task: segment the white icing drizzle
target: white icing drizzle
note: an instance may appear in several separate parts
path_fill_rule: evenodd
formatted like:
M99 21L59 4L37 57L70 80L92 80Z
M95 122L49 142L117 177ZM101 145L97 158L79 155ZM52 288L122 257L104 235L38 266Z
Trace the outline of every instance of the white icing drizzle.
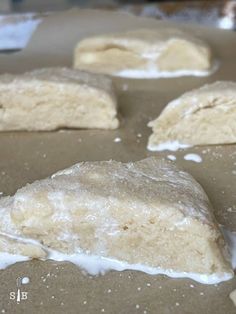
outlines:
M151 151L162 151L166 150L173 151L177 151L178 149L182 149L190 147L190 145L186 144L180 143L177 141L166 141L168 142L164 142L157 145L151 145L149 144L147 148Z
M200 155L196 154L186 154L184 157L185 160L189 161L193 161L197 163L203 162L202 161L202 157Z

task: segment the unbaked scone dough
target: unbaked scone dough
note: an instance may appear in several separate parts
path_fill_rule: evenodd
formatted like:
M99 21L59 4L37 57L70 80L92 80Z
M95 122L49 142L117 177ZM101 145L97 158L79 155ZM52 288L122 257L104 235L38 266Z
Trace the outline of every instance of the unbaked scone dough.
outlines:
M214 83L191 91L184 94L179 98L169 103L162 112L158 118L153 121L149 122L148 126L152 127L153 132L149 138L148 145L148 149L152 151L166 149L174 150L182 147L198 145L225 144L236 143L236 83L223 81Z
M193 35L180 30L168 28L162 28L158 29L142 29L105 35L100 35L84 39L77 44L74 55L74 66L75 68L121 76L145 77L185 75L195 75L206 74L212 68L212 59L211 50L206 42L203 41Z
M113 129L117 128L119 123L117 119L117 104L115 95L112 86L111 80L107 77L67 68L46 68L18 75L6 74L0 76L0 131L13 130L54 130L60 128L92 128Z
M177 272L199 274L205 276L218 276L223 279L226 274L228 280L233 275L230 265L224 257L225 243L212 214L212 210L208 198L202 188L189 174L162 160L150 158L134 163L123 163L114 161L92 162L82 162L55 174L50 178L32 183L17 191L13 197L6 197L0 200L0 251L5 252L39 258L49 258L48 249L68 254L83 253L115 259L137 265L144 265L161 269L168 270L173 274ZM32 240L38 240L42 245L33 242ZM27 240L31 240L27 245Z

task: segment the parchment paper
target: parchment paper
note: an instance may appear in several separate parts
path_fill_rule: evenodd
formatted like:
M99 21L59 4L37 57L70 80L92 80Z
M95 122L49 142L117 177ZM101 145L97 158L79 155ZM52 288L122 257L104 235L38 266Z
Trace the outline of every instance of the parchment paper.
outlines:
M113 159L123 161L137 160L153 155L165 158L172 152L152 153L146 150L147 139L151 131L146 125L151 120L156 117L168 102L188 90L216 80L236 80L236 34L227 31L203 28L199 26L183 25L182 28L190 30L208 41L221 63L220 69L210 77L188 77L168 79L141 80L114 78L119 101L119 110L122 120L120 129L115 131L81 130L71 130L38 133L16 132L0 133L0 190L5 195L12 194L20 187L37 179L41 179L77 162L87 160L104 160ZM93 277L86 275L74 265L67 263L33 261L22 263L18 263L0 272L0 313L83 313L117 313L190 314L230 314L236 313L236 309L228 295L236 286L236 279L214 286L203 285L187 279L173 279L163 276L150 276L136 271L111 272L103 276ZM102 11L82 10L74 10L48 16L41 24L32 38L27 48L21 52L8 55L0 55L0 72L20 73L30 69L48 66L71 66L73 49L77 41L89 35L143 27L158 28L170 24L150 19L134 17L124 13L114 13ZM189 172L202 184L211 199L218 222L236 232L236 195L235 191L236 175L236 145L190 148L173 154L177 157L176 163ZM10 299L10 292L17 292L16 279L20 276L29 278L29 283L20 287L21 291L28 292L27 299L19 302ZM186 153L196 153L202 156L203 162L199 163L183 160ZM116 137L122 138L120 143L113 142ZM180 27L179 23L172 26Z

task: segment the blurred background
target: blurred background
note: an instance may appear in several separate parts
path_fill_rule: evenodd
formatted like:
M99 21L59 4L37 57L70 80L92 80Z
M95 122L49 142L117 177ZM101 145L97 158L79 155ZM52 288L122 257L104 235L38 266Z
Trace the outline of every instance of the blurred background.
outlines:
M179 22L199 24L211 27L221 28L225 29L236 30L236 0L198 0L191 1L171 0L160 0L158 1L148 0L61 0L0 0L0 50L20 49L24 47L32 34L43 17L54 12L66 10L74 8L84 8L103 9L115 11L124 11L135 15L148 17L157 19L168 20Z
M236 0L230 1L223 0L187 1L176 0L174 1L161 0L157 1L149 0L144 1L142 0L0 0L0 12L5 14L9 13L44 12L48 12L66 10L74 7L119 10L124 10L137 15L148 16L160 19L169 19L202 24L231 29L235 29L236 23Z

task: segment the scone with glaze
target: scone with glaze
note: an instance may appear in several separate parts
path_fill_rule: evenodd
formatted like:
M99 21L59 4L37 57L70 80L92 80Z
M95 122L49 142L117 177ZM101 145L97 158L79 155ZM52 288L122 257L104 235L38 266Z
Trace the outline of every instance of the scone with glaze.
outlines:
M152 128L153 132L149 138L148 145L149 150L156 151L165 149L174 150L190 146L201 145L231 144L236 142L236 82L221 81L193 90L184 94L179 98L170 102L164 109L158 118L150 122L148 126Z
M135 269L145 271L152 274L162 273L174 277L189 277L204 283L214 283L230 279L233 275L231 267L227 259L225 242L212 213L212 208L208 198L201 186L187 173L178 169L170 163L152 158L136 162L124 163L113 161L91 162L79 163L55 174L50 178L29 184L16 192L13 197L5 197L0 200L0 252L44 259L52 258L57 259L55 253L64 254L62 259L69 260L73 255L73 261L79 264L81 255L106 261L114 261L123 266L117 269Z
M154 29L141 29L104 35L99 35L83 39L77 44L74 54L74 68L120 76L133 77L150 77L169 76L196 75L207 75L212 68L212 53L208 44L192 34L178 29L166 28L158 28Z
M113 89L111 80L103 75L93 74L67 68L45 68L17 75L9 74L0 75L0 131L17 130L39 131L60 129L61 128L90 128L113 129L117 128L119 124L117 117L117 100Z

